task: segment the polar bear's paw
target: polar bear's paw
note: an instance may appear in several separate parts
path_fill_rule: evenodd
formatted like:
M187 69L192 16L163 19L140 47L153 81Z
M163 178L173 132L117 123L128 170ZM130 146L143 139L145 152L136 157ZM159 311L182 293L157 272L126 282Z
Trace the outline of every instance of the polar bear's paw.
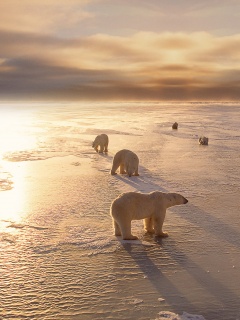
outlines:
M151 234L155 233L154 229L145 229L146 234L147 233L151 233Z
M169 236L167 232L162 232L155 235L158 237L168 237Z
M127 236L123 237L123 240L136 240L139 238L137 236L129 235L131 236Z

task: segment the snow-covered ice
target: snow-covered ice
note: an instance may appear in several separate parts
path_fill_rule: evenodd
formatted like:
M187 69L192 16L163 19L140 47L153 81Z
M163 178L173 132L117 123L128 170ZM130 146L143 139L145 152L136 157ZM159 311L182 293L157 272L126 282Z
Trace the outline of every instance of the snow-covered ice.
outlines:
M0 269L1 273L0 290L0 319L70 319L93 320L97 319L150 320L156 319L231 320L240 318L239 296L240 280L240 221L239 217L240 157L239 149L240 103L191 103L165 104L157 103L67 104L0 105ZM168 209L164 227L170 236L164 240L144 233L142 221L134 221L131 227L140 240L134 241L125 241L113 236L112 223L109 213L110 204L120 193L128 191L150 192L154 190L180 193L190 201L187 205ZM115 153L124 148L132 150L140 159L139 176L110 175L111 163ZM92 148L92 142L102 132L109 136L109 154L97 154ZM206 148L198 144L198 136L207 136L210 142ZM172 130L172 124L175 120L179 123L178 130Z

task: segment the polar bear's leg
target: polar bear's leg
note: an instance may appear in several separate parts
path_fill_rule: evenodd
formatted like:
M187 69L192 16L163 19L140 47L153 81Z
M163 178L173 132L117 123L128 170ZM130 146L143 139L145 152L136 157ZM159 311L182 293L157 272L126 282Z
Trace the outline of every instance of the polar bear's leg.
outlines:
M124 165L122 162L120 165L120 174L126 174L126 171L124 169Z
M111 171L111 175L113 175L118 174L116 172L117 168L118 170L119 164L114 158Z
M153 218L154 229L156 236L163 237L168 237L168 233L163 232L162 228L166 213L166 212L167 211L162 209L159 213L154 215Z
M94 148L97 153L98 151L98 146L97 144Z
M105 144L104 148L104 152L107 153L108 151L108 144Z
M134 174L135 176L139 176L138 169L139 168L137 168Z
M131 221L119 221L119 224L118 222L121 232L123 241L124 240L135 240L139 238L137 237L132 235L131 232Z
M121 231L118 224L114 219L113 221L113 225L115 233L115 236L121 236Z
M100 144L100 148L99 153L103 153L104 146L102 145L104 144Z
M144 229L145 231L150 233L154 233L153 225L153 221L152 217L148 218L145 218L144 221Z

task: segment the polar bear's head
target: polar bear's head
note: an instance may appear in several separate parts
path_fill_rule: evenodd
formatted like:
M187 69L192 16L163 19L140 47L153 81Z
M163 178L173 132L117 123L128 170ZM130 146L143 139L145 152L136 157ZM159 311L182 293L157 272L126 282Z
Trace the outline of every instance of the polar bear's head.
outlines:
M137 171L138 171L139 160L137 156L135 155L129 155L131 156L127 158L125 166L126 166L126 171L129 177L130 177Z
M164 197L163 196L163 200L165 204L166 208L172 207L172 206L184 204L188 203L188 200L184 197L181 195L177 193L163 193Z
M92 147L94 148L98 147L99 141L98 135L92 143Z

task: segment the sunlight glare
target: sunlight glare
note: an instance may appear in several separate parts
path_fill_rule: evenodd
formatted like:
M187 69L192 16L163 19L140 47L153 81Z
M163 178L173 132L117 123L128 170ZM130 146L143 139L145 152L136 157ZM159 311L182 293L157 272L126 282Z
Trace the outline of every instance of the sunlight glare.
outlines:
M20 223L23 217L22 216L24 213L24 207L26 203L27 199L26 185L25 181L26 171L26 163L24 162L18 163L1 161L0 163L0 167L6 171L10 172L12 177L11 179L14 187L10 190L0 192L0 201L1 205L0 210L0 221L8 221L18 223Z
M31 114L27 113L27 114L14 110L6 111L1 110L0 125L0 156L7 152L14 152L22 150L31 149L36 145L36 139L33 133L32 126L32 119Z

